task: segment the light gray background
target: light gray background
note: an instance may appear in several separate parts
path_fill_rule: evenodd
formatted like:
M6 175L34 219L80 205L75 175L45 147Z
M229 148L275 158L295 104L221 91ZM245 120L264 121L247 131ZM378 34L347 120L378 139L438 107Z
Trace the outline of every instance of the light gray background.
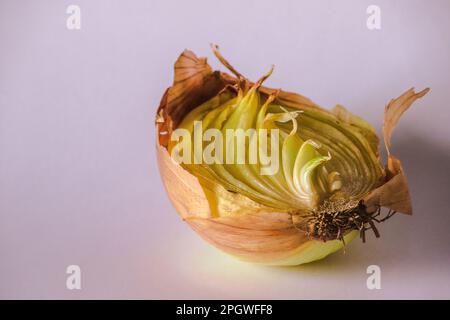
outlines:
M449 203L450 136L449 116L450 84L449 1L443 1L150 1L37 1L0 0L0 298L342 298L450 298L450 220ZM173 63L183 49L188 48L202 56L207 56L214 67L219 67L209 48L210 41L220 44L224 55L244 74L255 80L273 64L277 67L267 85L301 93L326 107L341 103L381 128L384 104L411 86L432 88L431 93L417 103L402 119L394 137L394 153L402 159L409 179L415 212L412 217L398 215L381 227L382 239L370 238L366 245L357 240L348 246L346 254L340 252L325 260L300 267L282 268L245 264L226 256L207 245L179 219L164 192L156 165L154 141L154 114L165 88L171 84ZM65 268L71 264L81 265L82 273L82 291L70 291L65 288ZM371 3L381 6L382 30L372 32L366 28L366 9ZM82 30L66 30L66 8L70 3L81 6ZM366 267L372 264L380 265L382 290L366 289Z

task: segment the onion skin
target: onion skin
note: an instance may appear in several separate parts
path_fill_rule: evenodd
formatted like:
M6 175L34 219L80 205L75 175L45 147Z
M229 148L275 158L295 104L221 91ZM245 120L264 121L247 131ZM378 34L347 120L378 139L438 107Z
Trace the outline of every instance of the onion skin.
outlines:
M159 169L167 194L180 217L189 224L192 229L208 242L223 251L245 261L273 265L296 265L321 259L343 247L343 242L339 240L329 240L325 242L313 239L303 230L298 228L289 212L280 212L272 208L265 207L241 195L229 192L224 189L218 191L230 199L230 204L243 205L238 214L231 214L217 217L212 213L208 199L209 189L196 177L172 160L167 149L168 140L172 132L187 113L197 106L216 95L226 86L236 84L238 79L227 74L212 70L203 58L197 58L191 51L184 51L175 64L174 85L167 90L162 99L156 117L156 144ZM391 155L388 147L389 157L385 172L380 178L379 185L361 198L370 210L375 211L380 205L411 215L411 204L407 185L400 161ZM384 129L386 146L390 145L390 137L399 117L414 101L427 93L428 88L417 94L411 89L388 105L385 111L385 125ZM320 111L350 124L354 119L350 116L339 114L324 110L307 98L300 95L280 91L277 98L279 102L297 106L302 109ZM344 239L347 244L358 234L358 230L348 232ZM269 94L277 90L261 87L261 93Z

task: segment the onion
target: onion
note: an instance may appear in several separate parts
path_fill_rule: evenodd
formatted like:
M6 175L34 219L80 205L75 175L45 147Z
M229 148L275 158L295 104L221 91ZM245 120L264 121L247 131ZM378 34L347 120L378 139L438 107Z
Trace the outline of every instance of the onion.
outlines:
M383 221L397 212L412 214L410 197L406 180L400 161L390 153L392 133L402 113L408 109L415 100L425 95L429 89L416 93L412 88L389 103L385 108L383 134L388 157L386 166L380 165L379 140L375 131L369 123L338 105L329 112L302 95L264 87L263 82L272 74L272 69L258 81L254 83L245 78L224 59L217 47L213 46L214 53L233 75L212 70L204 58L199 58L190 51L184 51L175 63L174 84L165 92L156 115L157 153L159 168L168 196L179 214L201 237L223 251L246 261L275 265L296 265L320 259L340 249L359 234L365 241L365 232L370 229L379 237L376 223ZM381 207L387 208L388 214L381 219ZM226 135L240 131L249 135Z

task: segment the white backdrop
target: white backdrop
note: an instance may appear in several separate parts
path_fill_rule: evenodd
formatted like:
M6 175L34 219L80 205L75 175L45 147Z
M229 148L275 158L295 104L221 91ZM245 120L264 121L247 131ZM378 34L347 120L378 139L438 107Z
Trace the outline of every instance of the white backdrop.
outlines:
M450 218L449 205L450 133L448 103L450 99L449 1L230 1L85 1L22 1L0 0L0 298L371 298L450 298ZM222 254L204 242L179 219L164 192L156 165L154 141L154 114L165 88L171 85L174 61L185 47L208 58L213 66L219 67L209 49L210 41L221 45L222 53L244 74L255 80L273 64L277 66L267 85L301 93L326 107L342 104L380 129L384 105L410 87L431 87L431 93L417 103L402 119L394 137L393 150L403 161L413 195L414 215L409 217L398 215L380 227L382 239L370 238L366 245L357 240L348 245L346 254L339 252L324 260L304 266L288 268L267 267L242 263ZM67 290L67 265L80 265L82 290ZM368 5L377 4L381 10L381 30L369 30L366 25ZM72 3L81 8L81 30L68 30L66 9ZM368 290L366 268L374 264L381 267L381 290Z

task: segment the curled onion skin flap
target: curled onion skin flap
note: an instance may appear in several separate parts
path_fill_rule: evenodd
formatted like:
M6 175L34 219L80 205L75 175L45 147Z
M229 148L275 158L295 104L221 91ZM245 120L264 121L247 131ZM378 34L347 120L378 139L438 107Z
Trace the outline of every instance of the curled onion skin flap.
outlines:
M400 161L391 154L390 143L392 132L401 115L414 101L428 93L428 88L416 94L412 88L386 106L383 131L388 157L387 165L382 167L378 150L379 140L372 126L340 105L328 112L304 96L262 86L262 82L254 84L247 80L222 57L215 46L215 52L219 59L234 75L212 70L204 58L199 58L190 51L184 51L175 63L174 83L164 94L156 115L156 144L159 169L167 193L178 214L205 240L225 252L246 261L275 265L296 265L320 259L338 250L373 224L372 217L382 207L407 214L412 214L411 203L405 176ZM258 176L259 165L240 166L238 170L230 165L181 165L171 158L171 133L178 128L191 128L194 119L203 120L206 125L238 128L278 126L285 131L280 149L282 172L273 176ZM346 227L323 230L317 228L317 218L328 216L332 207L334 215L345 217ZM241 108L246 117L233 116L233 112L244 98L247 104ZM360 224L346 222L356 218L363 217ZM239 95L253 92L259 96L249 97ZM283 172L289 172L294 178L290 179ZM292 154L292 149L299 153L295 158Z

